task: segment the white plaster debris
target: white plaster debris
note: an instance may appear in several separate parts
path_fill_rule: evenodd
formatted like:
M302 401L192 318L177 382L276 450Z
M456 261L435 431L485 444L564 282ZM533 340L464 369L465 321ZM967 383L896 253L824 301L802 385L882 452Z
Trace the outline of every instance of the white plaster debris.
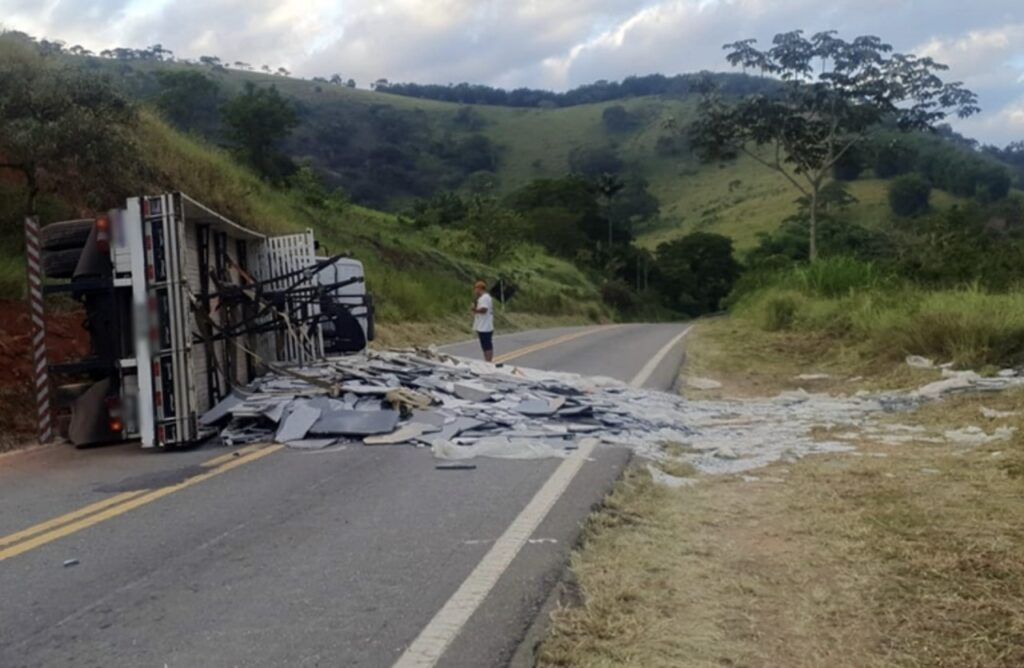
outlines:
M707 474L739 474L778 461L795 461L814 453L855 452L861 439L884 444L917 443L950 443L970 445L1002 441L1013 436L1013 428L1001 427L989 433L977 426L936 433L921 425L884 424L879 418L957 393L998 391L1024 386L1024 376L1005 374L985 378L974 372L943 370L945 378L911 391L832 396L798 389L765 399L687 399L677 395L635 388L613 379L490 364L423 351L403 351L331 359L301 370L298 377L267 376L241 401L230 402L214 419L231 421L225 431L234 443L251 442L274 432L265 426L277 414L286 423L291 412L268 410L282 401L323 411L317 424L334 419L362 418L381 409L386 397L405 402L402 419L385 431L374 431L376 424L363 427L369 441L431 448L436 458L458 460L480 457L524 459L567 457L589 437L610 445L629 447L651 462L682 461ZM309 433L339 438L337 444L358 444L364 439L314 426ZM675 486L688 484L655 468L651 475L660 483ZM721 387L717 381L690 378L689 386ZM322 444L308 436L307 447ZM338 393L330 392L332 382L340 385ZM820 439L821 429L835 435Z
M688 387L698 390L710 390L719 389L722 387L722 383L713 379L697 377L690 377L686 382Z
M1016 411L1002 411L981 406L980 411L983 417L990 419L1003 419L1017 416L1020 413Z
M925 369L931 369L935 368L935 364L933 360L917 355L911 355L906 357L906 364L912 368Z
M944 435L947 440L952 443L972 446L1009 440L1016 431L1016 427L1000 427L990 434L986 433L982 428L975 426L969 426L958 429L945 431Z
M656 466L648 463L647 468L652 479L656 484L671 488L678 488L691 486L698 483L698 479L694 478L674 476L666 473Z

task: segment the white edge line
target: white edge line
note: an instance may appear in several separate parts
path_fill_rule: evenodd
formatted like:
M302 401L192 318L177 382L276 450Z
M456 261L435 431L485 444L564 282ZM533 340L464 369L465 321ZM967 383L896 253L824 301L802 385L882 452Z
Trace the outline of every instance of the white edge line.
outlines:
M450 645L507 569L515 557L569 486L573 479L590 456L596 444L596 439L586 439L572 456L564 460L522 511L512 522L467 578L394 664L394 668L428 668L436 665Z
M669 353L692 329L694 325L689 325L677 336L672 339L661 349L656 353L630 382L630 386L637 388L641 388L649 380L651 376L664 359Z
M428 623L395 663L393 668L430 668L435 666L510 565L519 552L569 486L596 446L596 439L585 439L576 453L564 460L522 511L512 522L458 589ZM641 387L667 355L692 329L691 324L668 343L647 363L630 383L633 387Z

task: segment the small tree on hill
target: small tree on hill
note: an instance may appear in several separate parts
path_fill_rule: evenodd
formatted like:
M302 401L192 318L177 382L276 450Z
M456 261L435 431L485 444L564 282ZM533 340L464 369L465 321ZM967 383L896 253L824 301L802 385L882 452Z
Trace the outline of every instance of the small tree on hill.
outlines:
M911 216L926 212L928 208L931 191L931 184L918 174L908 174L896 178L890 185L889 192L889 202L891 210L896 214L902 216Z
M280 94L276 87L258 88L251 82L247 82L243 93L234 98L224 106L223 117L229 136L246 161L265 178L278 179L283 176L282 163L287 160L277 151L277 145L286 138L299 122L298 116L289 101Z
M26 210L28 215L36 214L36 202L39 192L65 190L88 193L110 187L111 166L131 174L136 154L131 130L136 120L135 110L108 81L62 63L56 55L45 53L14 35L0 34L0 119L0 169L10 170L24 177L26 188Z
M466 229L478 248L478 259L484 263L491 264L503 259L513 252L524 239L526 234L526 224L522 216L516 212L502 206L495 200L490 198L474 197L468 204L465 218L461 222L461 226Z
M747 95L730 105L712 91L703 96L700 118L691 128L692 143L705 159L735 158L742 153L781 176L810 201L809 258L817 258L818 197L834 166L888 120L903 130L929 129L954 111L961 119L978 111L976 95L958 83L944 83L937 74L947 68L931 59L896 53L876 36L861 36L847 43L830 30L806 38L801 30L775 35L771 49L757 50L753 38L726 45L728 62L779 79L774 93Z

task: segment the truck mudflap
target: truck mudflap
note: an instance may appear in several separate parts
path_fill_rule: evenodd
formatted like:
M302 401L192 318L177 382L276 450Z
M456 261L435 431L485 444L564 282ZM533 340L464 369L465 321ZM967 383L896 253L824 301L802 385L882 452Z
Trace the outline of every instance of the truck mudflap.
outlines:
M70 419L67 435L70 442L76 446L105 443L120 439L122 432L112 430L107 401L111 393L112 383L108 377L94 383L72 402Z

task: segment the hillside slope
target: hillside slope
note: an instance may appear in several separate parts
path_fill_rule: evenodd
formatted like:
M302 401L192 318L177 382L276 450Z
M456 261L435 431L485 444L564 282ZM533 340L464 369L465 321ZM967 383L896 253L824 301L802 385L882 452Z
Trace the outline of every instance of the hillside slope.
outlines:
M153 73L163 70L196 70L217 82L221 101L234 96L249 82L262 86L273 85L294 101L303 121L285 147L294 158L308 161L333 183L346 189L358 203L400 212L415 200L448 190L505 195L535 179L559 177L571 171L573 151L606 151L621 161L621 173L645 179L661 206L661 217L636 230L640 245L654 249L658 243L698 230L722 233L734 238L740 251L755 245L759 233L771 231L796 211L796 194L782 178L745 159L729 164L702 164L688 148L684 131L697 112L695 95L641 97L558 108L530 108L455 104L254 72L154 61L123 61L89 58L81 60L90 67L114 72L135 96L152 101L161 88ZM843 215L849 220L870 226L886 214L886 182L869 178L849 185L857 201ZM938 190L933 194L933 206L942 210L957 199ZM605 118L611 108L627 120L615 129ZM221 130L214 123L197 129L217 142Z
M225 152L177 132L153 114L144 111L140 118L137 141L148 173L125 181L123 187L133 192L183 191L235 221L266 233L286 233L312 227L327 252L349 252L364 262L377 299L379 318L384 322L434 322L464 314L474 280L507 276L519 284L520 294L508 305L512 313L528 313L572 319L598 319L606 316L596 287L572 265L535 252L528 261L514 257L504 266L488 266L449 255L432 247L430 242L391 215L349 204L342 212L325 212L305 203L299 194L272 188L241 167ZM3 232L0 244L0 296L20 297L24 284L24 258L17 212L23 199L21 185L9 180L0 184L0 216ZM41 216L45 222L95 213L85 202L50 196L43 199Z

